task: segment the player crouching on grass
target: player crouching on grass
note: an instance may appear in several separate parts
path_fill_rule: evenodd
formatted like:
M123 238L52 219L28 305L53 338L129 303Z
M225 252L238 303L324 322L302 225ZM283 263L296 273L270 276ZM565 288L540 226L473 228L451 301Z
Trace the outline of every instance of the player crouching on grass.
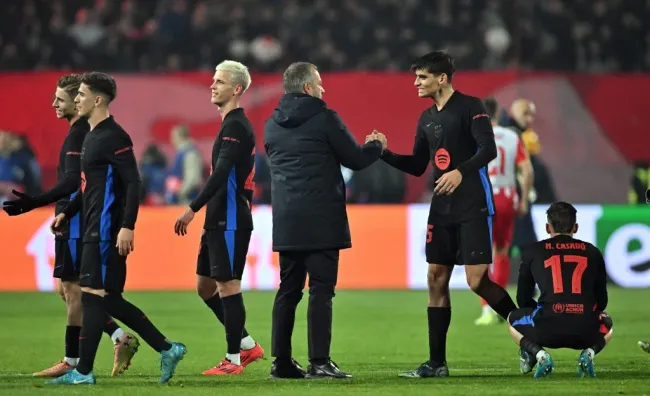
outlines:
M573 238L578 229L576 221L576 210L570 203L556 202L548 208L546 230L551 237L534 244L522 252L517 294L517 301L520 308L510 313L508 317L510 335L516 344L520 346L520 366L523 374L529 373L537 363L534 378L544 377L553 371L553 361L550 355L544 348L558 348L583 349L578 360L578 376L588 375L595 378L593 359L612 338L613 321L604 310L608 304L607 282L604 259L599 249L589 243ZM535 303L533 296L536 283L540 290L539 300Z

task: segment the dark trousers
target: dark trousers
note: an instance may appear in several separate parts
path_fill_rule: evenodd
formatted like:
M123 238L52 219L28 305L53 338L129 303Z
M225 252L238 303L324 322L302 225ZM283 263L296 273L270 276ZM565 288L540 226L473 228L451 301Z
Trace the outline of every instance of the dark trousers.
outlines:
M295 319L296 308L302 297L307 274L309 275L308 337L308 355L310 360L330 359L330 352L332 321L332 300L337 280L339 256L339 250L321 250L319 251L298 251L280 252L280 285L274 302L272 330L272 356L281 359L287 359L292 357L292 351L291 342Z

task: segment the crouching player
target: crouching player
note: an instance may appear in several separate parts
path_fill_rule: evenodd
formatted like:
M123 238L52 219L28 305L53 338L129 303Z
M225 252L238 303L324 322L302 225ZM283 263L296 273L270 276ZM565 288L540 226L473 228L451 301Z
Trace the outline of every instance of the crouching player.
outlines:
M521 370L524 374L531 372L536 364L535 378L544 377L553 371L553 361L550 355L544 348L566 348L582 350L578 360L578 376L595 376L593 359L612 338L612 320L604 311L608 301L605 264L601 252L592 244L573 238L578 229L576 221L576 210L570 203L556 202L548 208L546 230L551 237L536 243L522 252L517 294L519 309L511 312L508 318L510 334L516 344L520 346ZM534 302L533 295L537 283L541 293L538 302Z

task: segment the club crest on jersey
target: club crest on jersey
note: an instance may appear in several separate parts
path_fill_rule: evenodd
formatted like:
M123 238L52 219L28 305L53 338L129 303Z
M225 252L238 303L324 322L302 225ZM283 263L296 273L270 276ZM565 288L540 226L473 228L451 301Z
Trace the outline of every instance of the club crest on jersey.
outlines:
M440 138L440 136L442 133L442 125L438 125L440 124L436 125L435 124L433 131L434 129L434 134L436 138Z
M450 163L450 157L449 153L446 149L442 148L439 148L435 153L434 160L436 167L443 171L447 169L449 167Z

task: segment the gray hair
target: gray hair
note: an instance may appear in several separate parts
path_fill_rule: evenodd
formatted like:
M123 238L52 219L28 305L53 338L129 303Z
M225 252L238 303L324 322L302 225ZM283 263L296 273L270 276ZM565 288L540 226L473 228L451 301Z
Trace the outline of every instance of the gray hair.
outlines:
M231 80L234 85L242 85L242 95L250 86L252 81L247 67L244 65L242 63L230 60L225 60L216 66L215 70L220 71L229 72L231 76Z
M313 71L318 69L315 65L307 62L297 62L290 65L285 71L283 75L283 86L285 93L303 93L305 84L313 82Z

